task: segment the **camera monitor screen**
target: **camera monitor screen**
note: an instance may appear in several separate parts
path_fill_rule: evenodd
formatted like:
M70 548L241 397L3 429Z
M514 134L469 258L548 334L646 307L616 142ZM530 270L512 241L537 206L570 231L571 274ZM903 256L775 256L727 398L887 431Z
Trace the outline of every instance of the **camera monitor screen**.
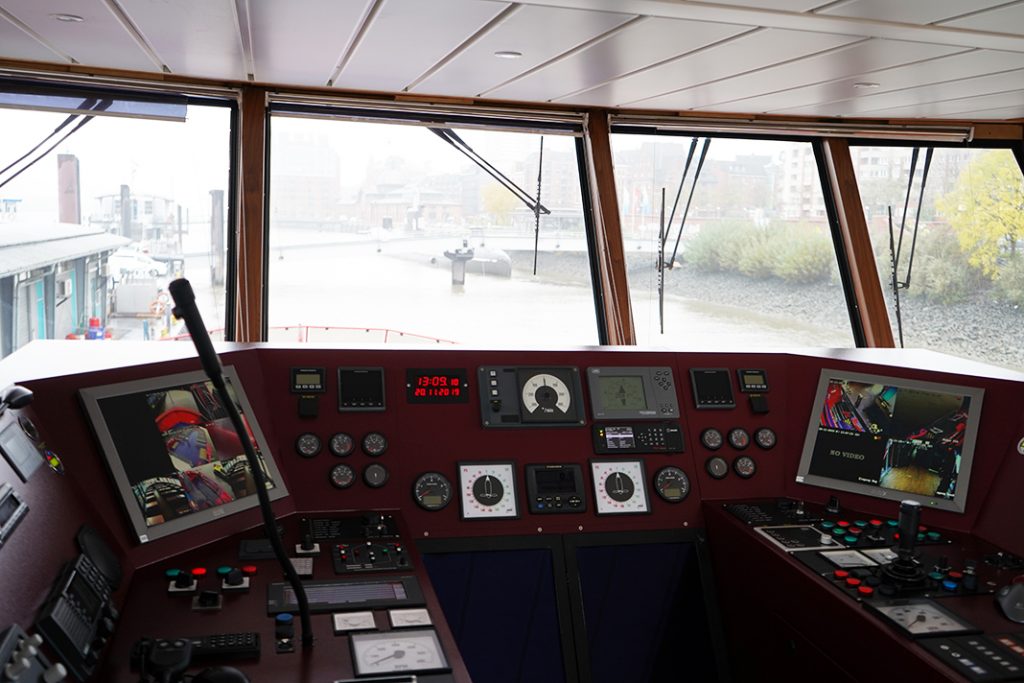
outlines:
M259 505L254 482L241 442L224 407L205 372L197 371L95 387L79 390L81 398L134 531L140 542L148 542ZM241 413L262 466L269 497L273 500L288 494L233 366L224 368L227 387Z
M803 483L894 500L913 499L930 508L964 512L983 394L982 389L824 369L819 380L796 480Z

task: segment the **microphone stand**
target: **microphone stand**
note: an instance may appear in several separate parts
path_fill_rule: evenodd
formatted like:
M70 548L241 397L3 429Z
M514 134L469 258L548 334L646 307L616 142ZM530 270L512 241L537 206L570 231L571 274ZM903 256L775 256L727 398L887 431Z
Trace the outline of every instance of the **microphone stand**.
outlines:
M264 473L238 408L228 392L221 364L195 302L195 295L188 280L183 278L172 281L167 287L175 305L172 312L175 317L184 320L204 370L212 382L219 398L227 411L243 447L252 474L267 537L290 585L294 591L300 615L302 634L301 640L304 648L312 647L313 641L308 600L304 587L285 551L276 525L267 491Z

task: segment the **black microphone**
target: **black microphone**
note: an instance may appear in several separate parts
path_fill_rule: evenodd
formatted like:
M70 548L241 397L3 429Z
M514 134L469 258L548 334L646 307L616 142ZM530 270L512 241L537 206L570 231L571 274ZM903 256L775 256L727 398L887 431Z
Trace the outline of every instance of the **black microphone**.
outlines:
M219 357L213 347L212 342L203 322L197 306L194 293L188 280L183 278L172 281L167 287L175 305L171 313L177 318L183 320L195 346L204 370L217 387L224 383L222 366Z
M194 293L187 279L176 279L169 284L168 289L175 305L171 312L178 318L184 320L206 374L210 377L219 398L229 416L242 445L253 479L267 537L287 579L295 594L298 605L302 627L302 642L304 647L311 647L313 643L308 600L304 587L283 547L266 489L266 482L263 470L237 406L227 390L223 369L196 304Z

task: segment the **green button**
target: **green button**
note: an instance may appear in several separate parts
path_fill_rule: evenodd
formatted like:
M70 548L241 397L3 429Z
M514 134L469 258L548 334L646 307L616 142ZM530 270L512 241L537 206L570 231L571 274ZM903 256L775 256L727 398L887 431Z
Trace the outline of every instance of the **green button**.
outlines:
M838 527L832 529L832 533L836 536L839 537L844 535L846 531L842 528Z
M232 571L232 567L228 566L220 566L217 570L217 574L221 576L225 576Z
M180 575L183 572L179 569L175 568L173 569L169 569L165 571L165 576L170 579L173 579Z
M853 535L846 535L843 540L847 543L853 544L857 542L858 538L857 536Z
M940 581L944 579L946 575L942 572L934 571L928 574L929 578L936 581Z
M927 534L928 539L932 541L937 541L941 538L941 534L936 531L928 531Z
M924 540L925 536L926 535L922 532L918 532L916 536L916 541L920 541Z
M823 521L820 526L824 529L831 529L835 527L835 523L832 521Z
M886 521L886 524L890 527L896 527L898 526L898 522L899 521L890 519Z
M855 520L854 524L858 527L863 528L867 527L868 523L866 520Z

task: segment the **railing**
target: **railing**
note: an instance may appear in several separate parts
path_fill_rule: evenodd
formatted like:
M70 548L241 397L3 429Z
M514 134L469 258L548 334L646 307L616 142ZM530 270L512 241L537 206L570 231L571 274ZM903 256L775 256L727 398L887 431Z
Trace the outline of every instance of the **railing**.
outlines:
M294 341L303 342L364 343L416 344L426 342L456 345L457 341L385 328L333 326L293 325L270 327L268 337L268 342ZM213 339L224 339L224 328L214 328L208 331ZM164 337L161 341L172 340L190 340L188 333Z

